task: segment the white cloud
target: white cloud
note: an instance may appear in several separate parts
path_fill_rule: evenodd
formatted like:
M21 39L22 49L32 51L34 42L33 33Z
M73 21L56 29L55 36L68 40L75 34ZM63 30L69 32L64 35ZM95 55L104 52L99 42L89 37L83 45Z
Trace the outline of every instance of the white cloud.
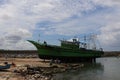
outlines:
M11 31L9 30L10 31L4 34L6 35L1 36L0 41L0 46L1 44L0 48L3 49L25 49L30 48L30 46L25 46L23 45L28 45L25 40L26 39L32 36L32 35L29 31L24 29L19 28L17 29L12 29ZM21 44L21 45L20 46L20 44ZM31 49L32 49L33 48L31 48Z
M1 38L0 40L5 40L0 44L4 46L1 46L2 49L2 47L10 49L13 48L14 50L16 46L14 45L19 44L20 44L21 41L24 41L25 38L31 37L30 31L35 28L36 23L37 23L41 21L49 21L58 22L63 20L67 18L72 16L73 15L82 11L91 9L91 6L93 6L88 4L90 3L86 3L83 1L82 0L80 4L79 1L75 1L71 0L70 1L58 0L39 0L10 0L8 1L4 1L4 5L2 2L0 5L1 5L0 8L0 26ZM60 31L58 28L57 30L60 32ZM86 6L90 5L89 6L89 7ZM1 35L5 34L4 35L4 36ZM24 43L26 43L25 41ZM21 44L22 46L22 43ZM8 47L5 47L6 46Z
M77 35L81 34L85 34L90 31L92 32L96 30L96 26L92 26L89 24L92 24L84 21L88 20L86 18L81 20L79 19L75 19L65 22L54 24L47 27L45 28L47 29L44 29L45 34L49 34L48 35L52 34L56 34L69 36L73 36L79 34Z
M120 5L120 0L93 0L93 1L96 5L107 6L109 7L118 6Z
M119 13L120 13L119 7L120 9L120 1L118 0L4 0L0 2L0 42L1 48L12 49L27 49L31 48L28 43L24 40L32 37L32 29L33 31L36 27L36 24L40 22L48 21L56 23L46 28L40 27L39 29L44 31L44 33L48 34L52 34L69 35L73 35L87 32L90 30L95 29L95 25L91 25L94 23L103 25L107 25L106 26L101 28L101 38L107 35L107 33L103 34L105 32L110 29L110 31L112 34L108 39L110 39L111 37L112 42L118 42L117 37L115 36L119 36L119 31L116 33L115 29L119 29L116 27L113 28L112 25L115 26L119 26L119 24L115 24L120 21L119 17L120 17ZM84 13L91 12L97 9L97 6L104 7L109 7L114 12L107 14L103 12L101 16L99 12L98 14L100 15L94 14L96 15L90 15L84 16L83 17ZM72 20L71 16L76 16L80 19L76 19ZM107 39L107 38L106 38L101 41L103 42L104 44ZM26 48L22 48L22 45L26 46L24 47ZM111 43L106 42L106 44L110 44ZM67 19L71 19L71 21L69 20ZM86 25L85 23L86 21Z
M106 48L106 50L120 50L120 26L119 28L120 24L119 22L115 22L117 23L112 23L101 28L101 35L100 33L99 39L101 42L104 48Z

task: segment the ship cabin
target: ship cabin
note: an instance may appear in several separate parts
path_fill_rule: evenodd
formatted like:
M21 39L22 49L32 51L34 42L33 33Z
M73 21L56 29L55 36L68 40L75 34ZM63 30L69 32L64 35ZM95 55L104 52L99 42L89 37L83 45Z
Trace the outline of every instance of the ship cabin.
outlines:
M70 40L61 40L61 47L65 48L74 49L79 49L79 45L80 43L78 39L76 38L74 38Z

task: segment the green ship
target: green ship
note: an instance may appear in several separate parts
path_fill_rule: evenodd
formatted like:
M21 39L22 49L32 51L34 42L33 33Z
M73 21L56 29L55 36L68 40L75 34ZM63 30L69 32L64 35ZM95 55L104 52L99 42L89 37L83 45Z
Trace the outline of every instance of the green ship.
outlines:
M94 60L99 57L101 57L104 53L102 49L99 50L95 49L87 49L87 47L86 43L83 43L78 40L75 38L73 38L72 41L63 40L59 40L61 41L61 46L52 45L46 44L48 43L44 41L44 43L40 43L36 41L31 40L27 40L34 45L37 49L39 57L39 58L44 59L58 59L62 61L90 61Z

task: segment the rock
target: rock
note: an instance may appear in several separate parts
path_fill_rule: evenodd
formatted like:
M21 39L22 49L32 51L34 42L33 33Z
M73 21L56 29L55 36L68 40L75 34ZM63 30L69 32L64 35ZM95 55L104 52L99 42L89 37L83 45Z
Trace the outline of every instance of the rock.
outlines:
M14 78L10 78L7 80L17 80L19 79L12 77Z
M40 78L41 75L40 74L36 74L35 73L34 78Z
M65 72L67 70L63 68L62 70L61 68L61 72Z
M61 65L63 64L60 65L54 64L50 67L44 67L34 66L26 65L19 67L14 70L15 73L20 73L21 76L25 77L25 80L52 80L52 78L53 74L58 73L65 72L67 70L77 69L81 67L82 66L84 65L78 64L65 64Z
M52 66L50 67L52 68L59 68L58 65L54 65Z
M22 66L25 67L29 68L31 66L27 64Z
M3 77L5 78L1 77L0 76L0 80L7 80L7 78Z
M27 79L29 80L36 80L36 79L32 77L32 78Z

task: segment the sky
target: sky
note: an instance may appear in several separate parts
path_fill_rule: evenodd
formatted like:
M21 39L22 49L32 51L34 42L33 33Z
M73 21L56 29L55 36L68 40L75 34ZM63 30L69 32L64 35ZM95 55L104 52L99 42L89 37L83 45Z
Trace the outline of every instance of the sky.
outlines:
M15 50L34 50L36 49L31 43L27 42L28 39L38 41L38 38L42 43L44 40L48 42L46 43L59 45L59 43L58 39L68 39L75 36L79 36L78 37L89 34L94 33L98 35L98 39L104 51L120 51L120 0L0 0L0 49Z

